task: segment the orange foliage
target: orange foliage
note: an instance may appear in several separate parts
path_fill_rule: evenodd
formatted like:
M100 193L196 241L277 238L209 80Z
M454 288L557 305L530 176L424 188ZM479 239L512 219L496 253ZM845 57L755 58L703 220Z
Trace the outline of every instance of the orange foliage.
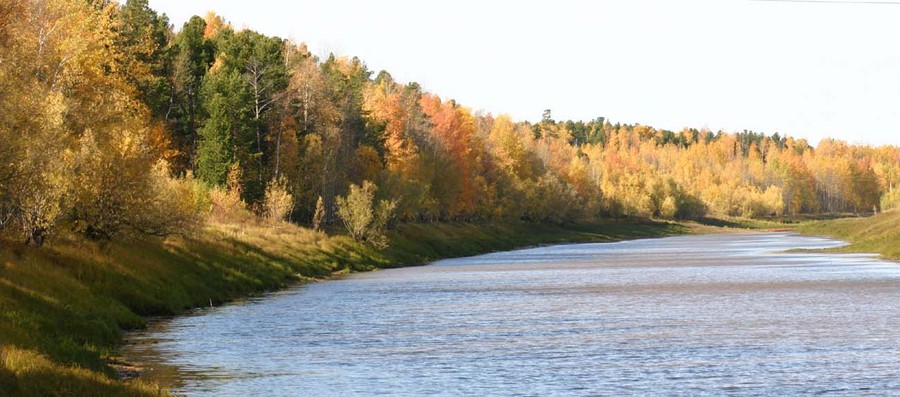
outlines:
M448 212L451 217L469 215L474 212L477 198L476 183L475 178L478 173L479 163L479 149L482 145L475 135L475 119L467 108L459 107L454 101L442 102L440 98L430 94L422 95L420 103L424 112L429 118L432 124L431 135L441 148L449 154L460 176L457 197L451 201L452 205Z

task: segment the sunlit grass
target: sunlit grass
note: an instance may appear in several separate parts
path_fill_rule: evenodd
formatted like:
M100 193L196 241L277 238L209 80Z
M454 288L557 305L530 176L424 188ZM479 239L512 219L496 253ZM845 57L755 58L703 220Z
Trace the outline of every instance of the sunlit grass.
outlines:
M850 245L836 249L842 252L865 252L878 253L889 259L900 259L900 210L891 210L872 217L860 218L850 218L812 222L801 226L796 230L809 234L826 235L849 241Z
M141 381L120 382L95 371L75 366L61 365L34 351L11 347L2 347L0 351L0 395L14 395L31 397L68 396L168 396L166 392L158 387Z

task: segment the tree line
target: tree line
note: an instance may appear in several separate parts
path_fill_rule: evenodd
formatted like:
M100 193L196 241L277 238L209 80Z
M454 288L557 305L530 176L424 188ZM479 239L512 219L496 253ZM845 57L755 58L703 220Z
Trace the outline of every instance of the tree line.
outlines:
M536 124L477 111L424 90L419 84L397 82L387 71L371 72L361 59L332 55L322 59L313 55L304 44L233 27L215 13L193 17L177 30L144 0L128 0L124 4L98 0L8 0L0 4L0 223L2 230L39 246L54 230L65 227L99 240L132 233L162 236L192 230L210 217L229 222L254 211L258 216L316 226L343 222L357 239L381 242L365 225L380 229L399 222L490 222L516 220L559 223L622 216L682 219L716 215L762 217L828 213L862 213L895 207L900 200L896 189L900 150L896 146L868 147L827 139L815 147L801 139L750 132L728 133L686 128L676 132L640 125L614 124L605 119L556 122L548 110Z

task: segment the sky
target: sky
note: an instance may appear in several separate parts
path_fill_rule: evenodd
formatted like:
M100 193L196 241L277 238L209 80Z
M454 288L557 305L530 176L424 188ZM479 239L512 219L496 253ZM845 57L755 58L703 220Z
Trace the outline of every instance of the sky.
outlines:
M460 0L438 2L407 0L354 1L196 0L150 0L151 8L168 15L176 30L192 16L214 11L234 26L307 43L313 54L359 56L375 74L384 68L399 82L418 82L427 90L488 114L508 114L518 120L538 121L544 109L551 109L554 120L588 120L603 116L612 122L637 123L676 131L690 127L731 132L749 130L771 134L777 132L808 140L815 145L825 136L859 144L900 145L900 2L870 1L832 3L817 1L689 0L502 1Z

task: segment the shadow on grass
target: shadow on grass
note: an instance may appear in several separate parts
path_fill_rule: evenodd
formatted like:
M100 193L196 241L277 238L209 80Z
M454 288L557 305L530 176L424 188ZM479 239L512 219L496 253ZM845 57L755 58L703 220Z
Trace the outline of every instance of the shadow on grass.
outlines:
M697 223L702 225L709 226L725 228L741 228L745 227L743 224L723 219L717 218L712 218L704 217L696 220Z

